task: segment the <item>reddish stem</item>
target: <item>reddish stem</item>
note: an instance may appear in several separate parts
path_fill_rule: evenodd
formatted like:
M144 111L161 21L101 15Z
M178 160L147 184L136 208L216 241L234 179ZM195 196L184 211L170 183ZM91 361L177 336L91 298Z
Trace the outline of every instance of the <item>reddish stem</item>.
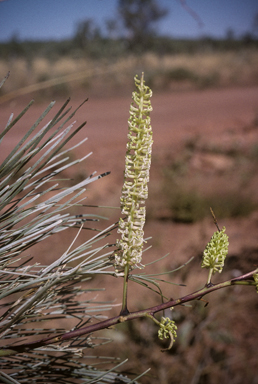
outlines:
M246 274L224 282L216 284L210 284L199 290L175 300L170 300L167 302L142 310L130 313L123 316L120 315L82 328L59 335L52 336L36 341L6 348L6 355L12 355L18 353L27 352L32 349L38 348L46 345L64 341L79 337L99 330L108 328L117 324L127 321L132 320L154 314L163 310L191 301L200 299L207 294L219 289L238 284L242 282L246 282L246 285L254 285L253 274L257 273L257 269ZM0 350L0 355L3 355L5 348L2 348L2 354Z

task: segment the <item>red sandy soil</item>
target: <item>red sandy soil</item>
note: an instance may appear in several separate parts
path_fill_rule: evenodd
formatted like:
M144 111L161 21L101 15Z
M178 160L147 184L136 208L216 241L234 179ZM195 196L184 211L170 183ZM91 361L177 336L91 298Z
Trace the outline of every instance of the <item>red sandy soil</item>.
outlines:
M213 294L218 299L210 297L211 303L206 312L198 307L196 318L189 316L181 324L192 327L196 335L194 339L181 341L171 354L163 354L159 351L164 345L156 345L152 348L155 330L144 331L138 341L135 336L129 349L124 350L125 336L121 336L121 341L117 340L118 350L124 357L128 356L133 360L128 369L138 373L152 365L152 375L143 379L143 383L158 383L162 384L177 383L257 383L255 371L257 360L257 331L258 297L253 288L241 288L223 293ZM253 144L258 142L258 130L253 124L258 112L258 87L253 88L219 89L174 93L155 94L152 99L153 111L151 115L154 140L150 187L153 192L151 203L161 205L163 198L161 185L163 181L163 168L183 151L186 141L198 139L199 146L217 145L225 150L234 142L242 151L248 151ZM100 172L111 171L111 175L100 180L92 185L89 192L89 203L110 206L118 206L123 177L125 147L127 139L127 122L129 114L130 95L118 98L92 98L78 111L75 118L78 125L87 119L87 124L77 136L77 141L88 136L88 140L75 154L77 158L93 150L93 154L80 167L81 175L87 175L94 171ZM177 224L169 220L163 221L157 220L156 213L147 223L145 229L146 237L151 236L152 249L146 253L143 264L170 253L168 257L154 267L155 272L172 269L187 261L192 256L198 256L192 267L186 267L186 273L175 274L170 277L171 281L187 283L187 288L170 286L164 288L166 295L176 297L187 293L198 288L205 283L206 272L200 269L200 255L215 229L211 217L194 224ZM224 278L250 271L257 266L258 245L257 241L258 219L258 210L248 217L233 219L223 219L220 224L226 226L230 241L229 255L231 259ZM47 102L33 105L1 145L1 160L6 155L17 141L22 137L48 105ZM197 152L192 160L193 174L199 170L208 170L209 176L230 166L229 159L225 156ZM143 307L145 300L151 305L159 302L158 297L146 291L138 292L139 288L132 285L129 303L133 311ZM27 105L23 98L0 105L1 122L4 127L12 111L16 115ZM212 326L222 328L230 341L213 340L207 329ZM113 300L117 291L121 286L117 279L109 281L105 298ZM112 211L103 209L101 213L115 220L119 219L119 211ZM42 250L45 254L51 252L52 245L44 244ZM257 177L250 187L253 194L257 191ZM49 117L54 115L62 103L58 101ZM70 103L75 109L82 100L74 99ZM127 332L137 334L137 328L128 329ZM230 184L231 180L224 179L223 183ZM217 189L225 188L221 183ZM223 300L226 306L220 305ZM189 369L185 371L186 364ZM143 326L140 322L139 329Z
M258 129L248 129L252 124L258 113L258 87L248 88L228 89L159 94L155 94L152 99L153 111L151 115L154 141L150 185L150 189L154 191L154 195L160 192L163 178L162 172L164 167L183 151L186 142L198 138L200 146L216 145L226 151L232 141L239 149L248 151L251 145L258 142ZM87 136L88 141L76 150L75 157L79 158L92 151L92 155L79 166L82 177L96 171L100 173L107 171L112 171L110 175L91 185L89 192L89 203L110 206L118 207L123 177L125 147L127 139L127 122L129 114L130 95L126 95L122 98L110 98L90 99L76 114L75 119L78 125L87 120L86 126L78 133L75 142ZM48 105L47 102L32 106L26 114L12 130L4 140L1 146L1 160L5 157L13 146L27 131ZM192 160L193 173L200 169L209 170L214 174L230 166L230 160L225 156L197 153ZM15 116L28 104L24 100L20 99L0 105L1 122L4 126L13 111ZM54 115L63 102L58 101L49 116L45 123ZM167 246L163 243L162 247L170 251L173 237L169 235ZM72 99L70 103L74 109L80 104L82 100ZM164 198L161 193L156 202L158 206ZM173 225L173 223L158 223L162 226ZM146 227L146 235L154 237ZM218 189L225 188L225 185L218 185ZM255 194L257 185L253 185L253 191ZM110 216L110 210L104 213ZM223 181L230 184L231 180Z
M227 140L223 134L230 132L237 134L241 128L246 127L251 124L258 112L258 87L251 88L226 89L218 90L194 91L187 93L177 93L155 94L152 99L153 111L151 115L154 139L152 167L154 169L172 153L180 151L183 147L186 141L197 136L206 141ZM111 171L112 175L102 181L101 185L97 186L100 195L104 195L107 202L112 194L120 193L117 184L121 187L123 180L124 159L127 130L127 122L129 115L130 94L123 97L113 98L90 99L76 114L75 119L78 125L87 120L87 124L78 135L76 140L88 137L88 143L76 151L76 158L93 151L93 155L86 161L87 173L96 170L100 172ZM32 106L13 131L5 140L1 149L1 159L5 156L13 145L15 136L15 141L21 138L48 105L47 102ZM16 116L27 104L23 99L18 99L11 102L0 105L1 121L5 124L13 111ZM246 141L255 140L248 134L237 138L243 147ZM54 115L63 101L57 102L48 118ZM70 105L75 108L80 104L82 100L71 99ZM155 183L155 179L150 182Z

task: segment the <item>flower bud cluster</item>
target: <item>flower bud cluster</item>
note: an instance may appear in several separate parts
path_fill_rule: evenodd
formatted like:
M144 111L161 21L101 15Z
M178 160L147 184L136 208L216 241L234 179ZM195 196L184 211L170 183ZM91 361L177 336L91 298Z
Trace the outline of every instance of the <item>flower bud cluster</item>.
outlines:
M130 107L130 115L128 123L128 140L125 161L125 165L124 182L120 201L122 214L126 215L125 219L120 218L118 233L121 233L121 239L116 241L118 249L115 255L115 265L122 267L128 265L132 267L140 263L142 258L143 238L144 233L143 230L146 214L146 210L144 204L148 196L148 190L149 172L151 163L152 139L152 131L149 114L152 110L150 99L152 92L144 83L143 74L140 80L135 76L135 84L138 90L132 94L133 101Z
M253 276L255 283L257 292L258 294L258 269L257 271Z
M160 328L158 332L158 335L159 339L163 340L164 338L168 338L170 337L174 339L177 337L177 332L176 334L177 327L174 321L170 319L167 316L166 318L162 317L161 320L160 324Z
M229 243L228 241L228 237L225 232L225 227L220 231L216 231L213 235L210 241L207 245L203 253L202 267L212 270L212 273L218 272L221 273L224 266L224 262L226 257L228 253L228 247Z

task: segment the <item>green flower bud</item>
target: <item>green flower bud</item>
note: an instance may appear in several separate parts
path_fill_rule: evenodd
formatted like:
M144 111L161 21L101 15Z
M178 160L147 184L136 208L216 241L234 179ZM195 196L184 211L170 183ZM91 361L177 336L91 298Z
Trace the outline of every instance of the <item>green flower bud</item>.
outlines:
M220 231L216 231L213 235L210 241L207 245L205 250L203 253L202 267L212 270L212 273L218 272L221 273L224 266L224 262L226 257L228 253L228 247L229 243L228 241L228 237L225 233L225 227Z
M176 329L177 331L177 327L175 323L175 322L167 317L166 318L162 317L160 323L160 328L158 332L158 335L159 339L164 340L162 339L167 338L171 337L174 340L177 336Z

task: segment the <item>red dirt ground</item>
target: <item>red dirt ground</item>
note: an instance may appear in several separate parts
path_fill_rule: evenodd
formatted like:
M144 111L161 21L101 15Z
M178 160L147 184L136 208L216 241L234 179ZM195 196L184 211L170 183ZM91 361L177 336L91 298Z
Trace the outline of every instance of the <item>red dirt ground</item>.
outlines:
M153 111L151 115L154 139L152 164L154 168L156 159L182 148L186 140L199 135L203 138L212 140L217 139L226 131L231 130L236 131L252 122L258 112L258 87L252 88L226 89L218 90L194 91L187 93L177 93L155 94L152 99ZM88 152L93 151L93 155L87 161L87 170L96 170L100 172L108 170L113 174L102 184L109 184L109 188L117 189L116 183L122 184L123 178L124 158L127 129L127 122L129 115L130 94L122 98L90 99L77 113L75 118L78 124L86 120L87 124L77 136L77 140L88 136L89 141L84 147L76 152L76 158ZM47 107L47 103L35 104L20 121L19 126L14 129L15 141L20 138ZM11 102L0 105L1 120L4 124L13 111L16 116L27 104L21 98ZM13 137L9 136L7 141L1 149L1 159L13 145ZM75 109L82 100L72 100L70 103ZM53 115L63 103L57 102L53 112L48 117Z

